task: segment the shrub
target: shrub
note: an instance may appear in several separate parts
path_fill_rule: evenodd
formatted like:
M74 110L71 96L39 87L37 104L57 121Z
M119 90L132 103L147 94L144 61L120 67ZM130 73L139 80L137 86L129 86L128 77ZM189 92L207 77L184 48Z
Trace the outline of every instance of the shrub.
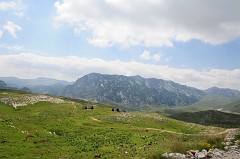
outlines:
M171 150L172 152L185 153L188 149L188 147L184 142L176 141L172 143L174 144L171 145Z
M200 144L200 146L199 150L206 149L204 150L208 150L212 148L212 145L206 142L204 142Z
M219 135L221 136L214 136L208 137L207 142L208 143L211 145L213 146L210 148L216 148L223 149L224 147L225 146L221 143L224 141L224 135Z

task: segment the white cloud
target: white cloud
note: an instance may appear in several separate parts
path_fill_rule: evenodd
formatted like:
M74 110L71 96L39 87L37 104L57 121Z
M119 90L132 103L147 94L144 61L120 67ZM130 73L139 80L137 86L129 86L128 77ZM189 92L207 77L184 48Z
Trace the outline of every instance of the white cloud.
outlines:
M124 47L132 46L142 44L146 46L173 46L173 41L180 41L185 42L193 39L197 39L214 45L224 43L236 39L240 37L240 21L239 17L240 13L239 7L240 5L240 1L234 0L227 1L223 0L200 0L189 1L185 0L182 1L176 0L102 0L66 0L62 1L57 1L55 4L57 14L55 18L56 22L69 24L78 31L78 26L81 26L86 30L80 29L82 31L90 31L91 33L90 37L87 37L88 42L96 46L102 47L106 47L118 44Z
M0 11L4 11L12 9L15 9L17 6L16 2L12 1L8 2L10 1L3 1L1 2L0 3Z
M23 3L22 0L11 0L6 1L1 1L0 4L0 11L10 11L14 14L12 15L15 15L19 17L23 17L25 14L26 7Z
M144 50L142 54L141 53L140 58L144 59L145 60L150 60L151 58L150 52L145 50Z
M0 40L2 38L3 32L0 28Z
M16 32L19 31L23 30L22 29L19 25L12 23L14 22L8 21L7 22L3 27L3 29L7 31L15 38L17 38Z
M156 61L160 61L161 57L161 55L159 54L155 54L151 57Z
M151 60L160 61L161 57L161 55L160 54L156 54L150 55L152 54L148 51L144 50L142 54L140 54L140 58L144 59L145 60Z
M79 24L77 25L76 25L74 29L74 33L78 34L82 34L80 33L86 30L86 29L83 25Z
M230 70L212 69L201 71L190 69L185 69L173 68L166 66L155 65L149 64L145 64L133 61L125 62L117 60L107 61L102 59L94 58L90 59L76 56L56 57L52 57L39 55L31 53L22 53L20 54L10 54L0 55L1 62L0 65L0 76L15 76L21 78L35 78L41 76L54 78L59 79L63 79L73 81L82 76L89 73L96 72L108 74L135 75L140 75L147 78L158 78L167 80L171 80L183 84L199 88L204 89L214 86L231 88L240 90L240 69Z
M24 47L20 45L10 45L0 44L0 48L9 50L14 51L23 51L24 49Z

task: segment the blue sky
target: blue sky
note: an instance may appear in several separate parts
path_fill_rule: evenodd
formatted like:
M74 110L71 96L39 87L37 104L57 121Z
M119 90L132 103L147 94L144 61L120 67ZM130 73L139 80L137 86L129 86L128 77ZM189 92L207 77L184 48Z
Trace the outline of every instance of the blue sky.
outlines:
M39 1L27 0L0 0L0 76L15 76L21 78L34 78L42 76L73 81L88 73L95 72L111 74L138 75L149 78L151 77L174 81L179 83L204 89L214 86L234 88L240 90L240 28L239 8L240 1L232 0L228 1L220 0L198 0L194 1L164 0L115 0L43 0Z

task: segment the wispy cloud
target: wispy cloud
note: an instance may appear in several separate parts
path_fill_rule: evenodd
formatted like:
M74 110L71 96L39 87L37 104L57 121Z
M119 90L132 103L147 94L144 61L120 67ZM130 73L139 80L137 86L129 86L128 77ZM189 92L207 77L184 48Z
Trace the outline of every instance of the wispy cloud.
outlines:
M23 51L24 49L24 47L20 45L10 45L0 44L0 48L12 51Z
M240 69L230 70L212 69L201 71L196 70L192 69L186 69L174 68L166 66L147 64L140 63L135 61L131 61L127 62L117 60L107 61L102 59L96 58L86 58L75 56L58 57L54 57L39 55L31 53L23 53L19 54L10 54L0 55L1 62L0 65L0 76L16 76L22 78L35 78L41 76L67 80L72 81L88 73L95 72L110 74L135 75L140 75L144 77L150 78L151 77L174 81L183 84L203 89L213 86L226 87L240 90Z
M150 60L151 59L150 52L148 51L144 50L142 54L141 53L140 58L141 58L145 60Z
M160 61L161 57L161 55L159 54L154 54L152 55L150 51L148 51L144 50L142 54L140 54L140 58L141 58L145 60L149 60Z
M0 11L6 11L11 9L15 9L17 7L17 3L13 1L1 1L0 4Z
M236 39L240 37L240 18L239 20L240 9L239 11L240 1L234 0L230 1L218 0L211 0L211 2L204 0L185 1L173 0L140 0L131 0L131 2L128 0L104 0L100 1L96 0L66 0L64 1L58 1L55 3L56 13L55 20L59 23L66 23L73 27L76 34L86 31L91 32L90 36L86 38L90 44L100 47L109 47L117 44L124 47L133 46L141 44L147 46L166 46L171 47L175 41L185 42L193 39L197 39L213 45L224 43Z
M10 33L12 36L12 37L17 38L16 32L23 30L22 29L19 25L15 24L11 21L7 21L7 22L3 27L3 29Z
M10 11L14 14L12 15L15 15L19 17L23 17L25 14L26 7L23 3L22 0L7 0L9 1L4 0L6 1L1 1L0 4L0 11Z
M3 32L0 28L0 40L2 38Z

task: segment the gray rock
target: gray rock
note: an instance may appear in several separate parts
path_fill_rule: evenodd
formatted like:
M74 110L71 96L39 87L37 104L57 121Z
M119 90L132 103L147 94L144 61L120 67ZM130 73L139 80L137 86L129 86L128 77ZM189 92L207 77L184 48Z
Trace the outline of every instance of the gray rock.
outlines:
M189 157L193 157L194 156L192 152L188 151L186 153Z
M164 156L162 157L168 158L168 153L167 152L161 155Z
M173 157L174 155L174 153L170 153L169 152L168 157Z
M205 153L201 152L200 151L197 155L197 158L200 159L205 159L207 156Z
M226 146L225 145L224 150L228 150L229 148L230 147Z
M237 149L238 149L238 146L236 145L232 146L230 146L230 149L234 149L232 150Z
M230 145L230 142L226 142L225 145L228 146Z
M201 152L206 155L207 155L208 151L206 150L204 148Z
M207 156L208 158L212 158L214 155L214 153L210 152L208 152Z
M200 150L190 150L191 154L192 153L195 157L199 151Z

